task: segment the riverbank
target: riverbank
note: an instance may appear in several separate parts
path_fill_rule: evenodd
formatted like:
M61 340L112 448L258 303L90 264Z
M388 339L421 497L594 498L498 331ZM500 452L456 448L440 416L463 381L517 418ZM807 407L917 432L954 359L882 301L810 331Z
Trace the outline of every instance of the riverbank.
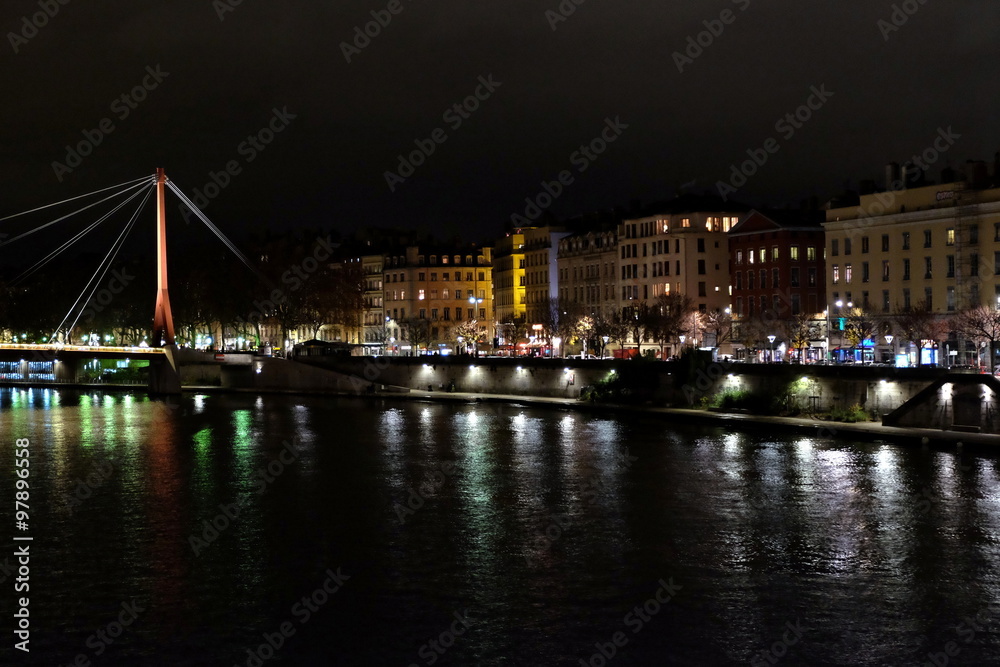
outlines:
M358 397L375 401L428 401L457 404L512 405L550 408L608 414L640 414L732 428L777 429L819 437L846 437L874 441L890 441L916 445L978 445L992 447L1000 446L1000 435L923 428L886 426L876 422L845 423L805 417L785 417L711 411L699 409L674 408L586 402L571 398L543 397L521 395L411 390L407 392L380 392L360 396L355 393L332 391L264 390L207 386L184 386L183 392L192 393L303 395L324 395L338 397ZM144 387L132 385L66 383L29 385L3 382L2 387L30 389L61 389L99 391L145 391Z

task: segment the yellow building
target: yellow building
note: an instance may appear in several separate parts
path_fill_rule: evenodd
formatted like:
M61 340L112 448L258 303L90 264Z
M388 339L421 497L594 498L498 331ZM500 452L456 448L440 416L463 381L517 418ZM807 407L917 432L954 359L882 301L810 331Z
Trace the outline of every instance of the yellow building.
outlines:
M858 204L828 209L825 223L828 306L831 317L840 317L848 303L881 316L889 330L893 329L893 315L907 309L926 309L934 313L944 322L959 311L974 306L1000 306L1000 189L972 188L965 180L862 195ZM887 349L890 345L882 340L874 343ZM954 342L947 353L954 356ZM962 344L958 353L964 355L965 348Z
M524 243L524 234L518 230L497 240L493 260L493 285L496 310L496 321L501 324L512 324L524 321L526 306L525 289L526 285Z

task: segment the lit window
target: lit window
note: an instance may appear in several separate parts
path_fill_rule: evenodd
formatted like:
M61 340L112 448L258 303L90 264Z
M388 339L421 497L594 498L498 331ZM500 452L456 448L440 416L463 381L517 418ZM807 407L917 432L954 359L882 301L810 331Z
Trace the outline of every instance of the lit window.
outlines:
M419 289L418 292L418 300L424 300L425 298L425 290L423 289Z

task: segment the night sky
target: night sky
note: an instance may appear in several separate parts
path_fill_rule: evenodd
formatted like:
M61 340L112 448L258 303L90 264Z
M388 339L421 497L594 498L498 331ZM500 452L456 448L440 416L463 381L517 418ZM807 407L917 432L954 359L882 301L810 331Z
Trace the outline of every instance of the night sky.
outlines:
M668 198L682 188L710 191L770 138L778 148L734 196L755 204L793 205L814 194L823 202L860 178L881 178L884 163L930 148L941 127L962 135L930 172L936 180L944 163L991 158L1000 145L996 68L1000 58L1000 5L986 0L909 0L895 12L891 2L806 3L788 0L725 0L673 2L591 0L475 2L412 0L343 3L186 0L175 2L6 0L0 18L5 37L0 58L4 88L1 215L142 176L160 165L192 197L232 160L239 172L205 210L224 230L322 226L349 230L372 225L430 229L443 237L459 232L471 240L490 238L565 169L572 179L549 208L558 217ZM399 171L399 157L434 139L444 138L405 181L387 185L386 171ZM775 125L818 90L827 91L805 123ZM69 172L66 146L86 141L85 130L101 142ZM614 124L613 142L592 159L576 152ZM23 23L48 2L59 9L37 32ZM266 146L247 141L271 124L280 129ZM470 114L452 108L479 91ZM145 82L141 103L120 98ZM367 22L374 37L356 38ZM375 29L373 11L389 24Z

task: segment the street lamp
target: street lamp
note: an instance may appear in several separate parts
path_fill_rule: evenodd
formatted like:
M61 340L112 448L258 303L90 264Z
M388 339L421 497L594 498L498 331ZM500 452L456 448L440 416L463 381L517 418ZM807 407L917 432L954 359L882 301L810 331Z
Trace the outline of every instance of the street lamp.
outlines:
M891 348L891 355L892 359L891 360L894 367L895 365L895 349L892 345L894 338L893 334L885 334L884 338L886 342Z
M608 343L610 338L608 335L604 335L602 338L604 346L602 349L602 353L601 357L602 359L605 357L606 349Z
M768 335L767 337L769 341L771 348L771 362L774 363L774 342L776 338L776 335Z

